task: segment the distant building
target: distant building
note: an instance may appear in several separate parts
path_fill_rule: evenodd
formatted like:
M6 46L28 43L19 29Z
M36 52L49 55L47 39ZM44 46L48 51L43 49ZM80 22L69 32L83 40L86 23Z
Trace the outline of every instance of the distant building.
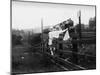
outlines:
M89 28L94 29L96 28L96 17L92 18L90 18L89 23Z

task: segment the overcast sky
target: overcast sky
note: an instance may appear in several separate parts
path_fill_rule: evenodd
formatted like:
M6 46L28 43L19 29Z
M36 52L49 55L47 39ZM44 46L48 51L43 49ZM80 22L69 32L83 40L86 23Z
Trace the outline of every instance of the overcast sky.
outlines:
M66 20L69 18L70 18L74 21L74 25L78 23L78 18L77 14L80 9L81 11L81 15L82 23L87 24L88 24L88 22L90 18L95 16L95 6L87 6L73 5L69 5L65 4L67 5L59 4L53 4L37 3L25 2L21 2L13 1L12 4L12 28L17 29L31 29L29 28L33 29L36 28L41 27L41 18L43 18L43 25L46 26L54 25Z

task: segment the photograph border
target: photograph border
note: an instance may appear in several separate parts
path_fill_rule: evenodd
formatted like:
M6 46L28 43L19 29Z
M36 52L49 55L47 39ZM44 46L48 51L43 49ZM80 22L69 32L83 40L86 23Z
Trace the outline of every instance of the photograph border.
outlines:
M97 5L91 4L87 5L89 4L78 4L68 3L64 3L50 2L36 1L30 1L24 0L26 1L22 0L10 0L10 74L12 75L12 1L20 2L24 2L28 3L26 2L33 3L39 3L52 4L59 5L57 4L62 5L69 5L82 6L91 6L95 7L95 11L96 23L96 69L88 69L91 70L96 70L97 68ZM55 73L53 72L42 72L45 73ZM76 70L79 71L84 71L82 70ZM29 73L24 73L27 74ZM38 73L33 73L36 74ZM63 72L62 70L61 72ZM64 70L64 72L65 72L65 71ZM40 73L39 72L39 74L40 74Z

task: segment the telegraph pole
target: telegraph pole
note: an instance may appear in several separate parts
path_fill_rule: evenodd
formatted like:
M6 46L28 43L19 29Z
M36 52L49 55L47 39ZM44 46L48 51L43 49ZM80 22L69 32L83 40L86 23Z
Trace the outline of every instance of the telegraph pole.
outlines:
M42 53L44 48L43 41L43 18L41 18L41 43L42 49L41 47L42 51Z
M72 58L73 62L73 63L78 64L78 54L77 56L78 50L78 45L80 48L81 44L81 11L79 11L78 14L79 23L78 28L78 32L79 36L78 39L79 37L79 42L75 43L75 42L72 43L73 47L73 60ZM78 40L74 38L73 38L73 40Z
M81 42L81 11L79 9L79 38ZM80 44L81 44L81 43L80 42Z
M43 18L41 18L41 33L43 33Z

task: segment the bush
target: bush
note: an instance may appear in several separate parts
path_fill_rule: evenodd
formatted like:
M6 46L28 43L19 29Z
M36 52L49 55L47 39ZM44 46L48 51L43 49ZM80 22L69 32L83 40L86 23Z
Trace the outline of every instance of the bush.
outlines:
M12 34L12 44L13 46L17 45L22 44L21 40L22 38L19 34L18 36L14 34Z
M41 43L41 34L39 32L38 34L34 34L30 35L28 39L28 43L32 46L36 45L37 44Z

